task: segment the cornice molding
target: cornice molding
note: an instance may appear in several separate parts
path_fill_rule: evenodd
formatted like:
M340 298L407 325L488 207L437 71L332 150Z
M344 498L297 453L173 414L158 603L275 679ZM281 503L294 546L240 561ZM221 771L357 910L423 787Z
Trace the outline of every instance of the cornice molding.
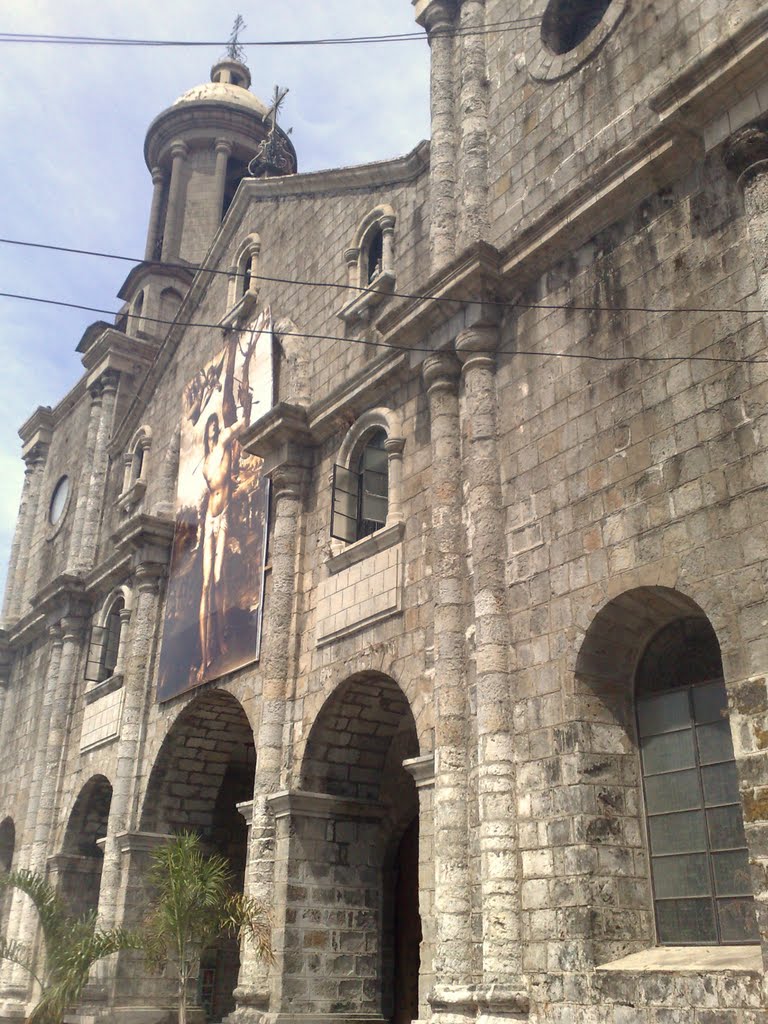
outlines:
M388 352L367 365L335 389L324 399L312 405L308 411L308 423L312 436L318 444L330 437L337 431L348 427L351 419L355 419L363 412L375 405L390 390L406 380L411 373L408 352Z

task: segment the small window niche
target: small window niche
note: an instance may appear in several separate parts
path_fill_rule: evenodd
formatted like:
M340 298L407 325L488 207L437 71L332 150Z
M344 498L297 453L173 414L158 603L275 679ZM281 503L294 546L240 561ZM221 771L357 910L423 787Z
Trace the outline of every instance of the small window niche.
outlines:
M346 564L397 543L402 538L403 520L401 505L403 436L399 418L391 409L379 408L364 413L349 431L339 451L338 460L333 468L331 485L331 550L333 559Z
M347 283L350 287L348 300L338 313L339 317L347 323L370 320L373 312L395 288L394 255L394 240L395 214L391 206L384 205L375 208L362 221L358 227L353 243L344 253L347 270Z
M131 612L131 594L129 588L121 587L110 594L95 617L92 626L85 672L85 680L91 685L94 697L122 685L123 664L126 645L126 634ZM108 685L110 680L114 680L114 685Z
M228 299L227 303L229 311L225 319L228 325L246 322L258 302L259 290L258 285L259 259L261 251L261 241L258 233L251 233L243 240L238 248L234 262L229 273Z
M146 491L148 463L152 440L152 432L148 426L142 426L135 434L124 456L123 467L123 481L121 493L118 502L119 509L125 516L133 514L141 502Z

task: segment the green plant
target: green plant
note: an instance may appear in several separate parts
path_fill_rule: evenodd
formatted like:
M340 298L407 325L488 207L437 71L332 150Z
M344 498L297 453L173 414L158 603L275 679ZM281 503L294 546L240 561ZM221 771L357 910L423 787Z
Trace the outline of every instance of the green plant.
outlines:
M31 949L15 940L0 939L0 958L18 964L38 983L41 998L28 1018L28 1024L61 1024L65 1010L77 1002L87 981L91 967L99 960L122 949L140 948L138 937L121 928L104 931L97 927L95 910L78 918L72 915L59 895L42 877L25 868L0 875L0 890L13 887L25 893L35 906L39 919L45 948L42 964L36 971Z
M252 941L260 958L271 961L269 918L266 908L260 901L236 892L232 886L232 874L227 860L219 855L205 856L199 837L184 831L154 851L149 876L153 891L153 906L145 921L143 939L146 959L153 969L162 970L171 962L178 976L178 994L179 1024L187 1023L188 982L198 976L201 958L206 949L221 935L228 934Z

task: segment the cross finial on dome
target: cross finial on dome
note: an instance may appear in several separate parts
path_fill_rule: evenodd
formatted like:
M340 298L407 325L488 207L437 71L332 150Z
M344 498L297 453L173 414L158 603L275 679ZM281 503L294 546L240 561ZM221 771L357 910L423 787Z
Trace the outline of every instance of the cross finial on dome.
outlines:
M245 51L239 40L240 33L247 27L241 14L238 14L235 18L228 42L226 52L229 59L243 63L245 62Z

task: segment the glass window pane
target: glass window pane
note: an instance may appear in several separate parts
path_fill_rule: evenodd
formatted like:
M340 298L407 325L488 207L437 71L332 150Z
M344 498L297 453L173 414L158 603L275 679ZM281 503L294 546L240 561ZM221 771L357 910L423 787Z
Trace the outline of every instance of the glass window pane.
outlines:
M388 453L380 448L370 447L365 447L363 454L363 471L372 472L382 475L386 478L388 471Z
M649 817L649 830L652 853L656 855L662 854L706 851L706 841L704 815L702 811L688 812Z
M738 777L735 763L731 762L703 767L701 771L705 801L706 805L724 804L739 801Z
M670 944L686 943L713 944L717 942L717 935L712 902L708 899L689 899L685 900L663 900L656 903L658 929L660 942Z
M637 702L637 712L639 731L640 736L646 736L655 735L683 728L690 723L690 711L688 691L682 690L642 700Z
M733 760L734 755L729 722L727 720L697 727L696 732L701 764Z
M717 904L721 933L721 939L724 943L731 942L759 942L759 936L753 899L746 899L718 900Z
M651 814L696 808L701 807L702 797L698 772L695 769L647 777L645 781L646 809Z
M680 732L657 736L650 736L643 739L641 744L644 772L648 775L694 767L695 759L692 730L685 730Z
M748 860L747 850L735 850L724 853L716 853L712 856L716 895L721 896L740 896L752 894L751 878Z
M746 846L746 842L741 809L741 805L732 805L707 810L707 817L711 849L715 850L732 849Z
M721 721L728 718L727 696L724 683L721 679L706 685L694 687L692 692L695 722L699 723Z
M688 855L652 858L654 888L657 899L699 896L708 896L711 892L711 886L706 853ZM727 895L740 894L740 892Z
M381 524L386 522L388 504L387 499L366 493L363 494L361 515L362 519Z

